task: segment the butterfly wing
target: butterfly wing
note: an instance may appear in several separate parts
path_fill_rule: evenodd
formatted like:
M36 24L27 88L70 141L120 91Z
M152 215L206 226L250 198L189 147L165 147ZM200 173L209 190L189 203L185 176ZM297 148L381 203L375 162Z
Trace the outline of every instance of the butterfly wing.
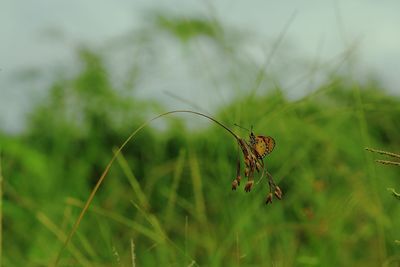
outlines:
M255 138L255 142L253 146L253 148L257 154L258 157L261 158L265 157L266 155L271 153L273 150L275 146L275 141L272 137L268 136L256 136Z

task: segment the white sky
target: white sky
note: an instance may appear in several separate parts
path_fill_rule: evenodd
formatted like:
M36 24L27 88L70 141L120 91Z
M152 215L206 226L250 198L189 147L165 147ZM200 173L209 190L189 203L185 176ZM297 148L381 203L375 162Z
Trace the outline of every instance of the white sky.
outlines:
M126 33L130 30L146 23L145 11L154 10L167 10L187 16L191 14L201 14L207 17L213 15L224 25L241 31L254 33L260 41L260 47L272 39L277 37L294 12L296 14L284 39L292 43L296 52L305 57L315 57L318 52L321 58L326 59L336 56L351 44L357 41L359 65L367 74L369 70L377 75L391 92L400 93L400 1L396 0L379 1L365 0L256 0L250 1L216 0L212 1L174 0L162 1L148 0L135 1L73 0L65 1L43 0L30 1L12 0L1 0L0 10L0 128L12 131L20 129L26 113L43 92L40 82L33 84L19 83L15 81L15 71L37 67L44 72L44 77L58 66L67 66L72 63L71 58L75 49L74 45L79 42L85 42L94 45L100 45L106 41ZM196 89L187 88L185 94L196 97ZM62 42L57 42L48 37L52 34L61 36Z

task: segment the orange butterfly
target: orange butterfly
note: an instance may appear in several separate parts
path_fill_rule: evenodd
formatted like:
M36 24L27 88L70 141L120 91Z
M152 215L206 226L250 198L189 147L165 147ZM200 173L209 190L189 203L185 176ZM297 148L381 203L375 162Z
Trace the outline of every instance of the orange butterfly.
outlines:
M251 130L250 137L250 144L252 149L255 153L258 158L261 159L272 152L275 146L275 141L272 137L268 136L263 136L259 135L255 136L253 132Z

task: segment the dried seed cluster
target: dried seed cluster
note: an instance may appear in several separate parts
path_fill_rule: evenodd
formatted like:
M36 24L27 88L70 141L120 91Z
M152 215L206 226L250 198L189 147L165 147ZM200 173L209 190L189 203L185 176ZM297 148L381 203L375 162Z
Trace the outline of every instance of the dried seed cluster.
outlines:
M266 204L272 203L273 198L274 196L281 201L282 198L282 191L279 186L277 186L273 179L272 175L265 170L265 166L263 160L263 155L259 155L255 149L251 141L250 144L241 138L237 138L238 144L242 152L244 159L245 169L244 174L247 178L247 182L244 188L245 192L250 192L254 184L254 174L256 170L258 172L262 171L262 177L265 173L268 178L269 192L266 199ZM232 190L236 190L241 181L240 160L238 156L237 165L236 177L232 183Z

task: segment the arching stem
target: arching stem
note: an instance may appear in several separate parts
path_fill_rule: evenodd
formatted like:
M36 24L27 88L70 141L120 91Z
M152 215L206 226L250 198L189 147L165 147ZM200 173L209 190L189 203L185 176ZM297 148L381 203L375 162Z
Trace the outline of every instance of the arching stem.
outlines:
M239 142L240 138L231 130L223 124L215 119L209 116L199 112L188 110L175 110L173 111L165 112L147 121L140 126L134 131L131 134L122 144L116 151L98 180L95 186L91 192L86 202L73 226L71 230L59 252L53 266L57 266L61 258L62 253L67 246L70 241L78 228L94 197L100 186L104 180L109 171L111 166L121 151L132 138L141 130L153 121L164 116L176 113L188 113L193 114L204 117L214 122L223 128L227 131Z

